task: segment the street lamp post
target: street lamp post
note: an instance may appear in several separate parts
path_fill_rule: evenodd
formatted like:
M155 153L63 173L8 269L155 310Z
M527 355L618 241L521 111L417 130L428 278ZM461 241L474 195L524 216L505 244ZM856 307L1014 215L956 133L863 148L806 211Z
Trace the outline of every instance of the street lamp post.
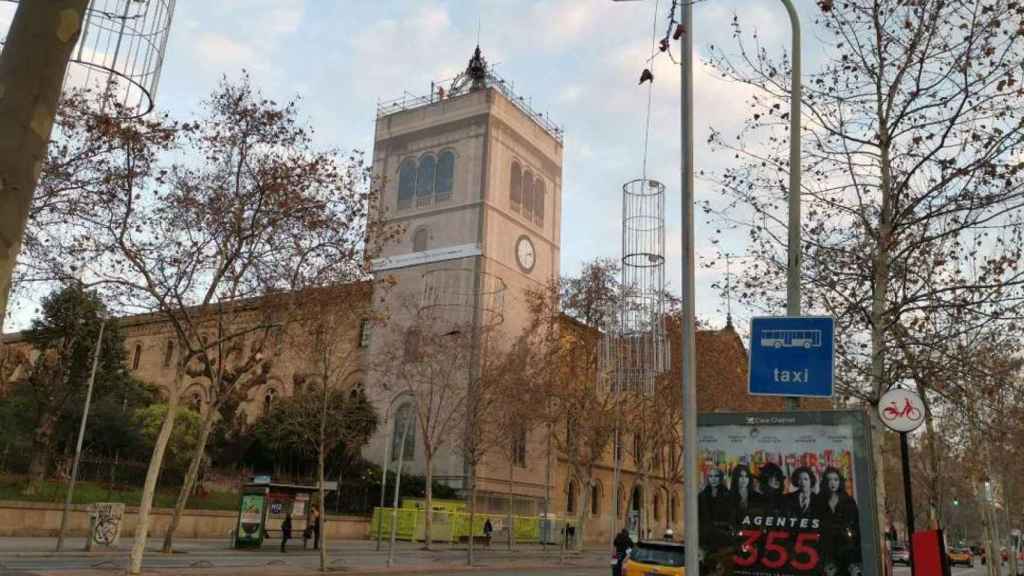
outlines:
M385 444L385 448L383 468L380 493L380 503L379 505L380 515L378 519L376 550L380 551L382 537L383 511L385 500L387 475L390 456L390 449L392 442L391 430L388 426L388 422L391 411L398 399L407 396L411 396L411 392L405 391L395 396L389 404L385 412L383 423L386 431L388 432Z
M100 325L95 347L91 369L87 387L87 391L79 430L71 475L64 505L56 547L56 551L62 551L65 532L70 512L80 459L86 425L91 401L91 397L100 353L104 331L107 320L104 318ZM92 534L87 534L87 548L90 540Z
M695 333L694 264L695 253L693 223L694 187L693 148L693 26L692 1L683 0L680 21L683 32L681 39L681 127L682 269L682 378L684 433L684 469L686 566L696 567L693 573L699 576L698 499L698 464ZM787 298L787 315L800 316L800 247L801 241L800 212L800 109L802 96L800 28L798 14L791 0L782 0L790 19L792 31L792 85L790 123L790 179L788 211ZM799 409L799 398L786 398L786 410Z
M391 567L393 563L393 551L396 538L397 518L397 514L402 465L404 460L405 446L411 422L415 419L415 411L412 416L406 418L403 428L396 472L396 482L394 492L389 546L386 566ZM415 399L412 405L414 410L416 410Z
M791 22L792 48L790 131L790 142L788 222L787 275L787 316L797 316L801 314L801 293L800 278L801 256L801 155L801 108L802 94L801 71L801 34L799 17L791 0L781 0L785 6ZM786 401L786 410L800 409L800 397L788 397Z

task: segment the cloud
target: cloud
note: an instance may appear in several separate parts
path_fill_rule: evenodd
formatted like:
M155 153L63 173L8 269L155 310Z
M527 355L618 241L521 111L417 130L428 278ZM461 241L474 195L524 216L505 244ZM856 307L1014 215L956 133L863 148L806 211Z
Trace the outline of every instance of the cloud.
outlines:
M230 69L235 70L243 67L260 68L260 61L257 57L256 50L250 45L220 34L201 33L195 46L199 62L201 66L218 70Z

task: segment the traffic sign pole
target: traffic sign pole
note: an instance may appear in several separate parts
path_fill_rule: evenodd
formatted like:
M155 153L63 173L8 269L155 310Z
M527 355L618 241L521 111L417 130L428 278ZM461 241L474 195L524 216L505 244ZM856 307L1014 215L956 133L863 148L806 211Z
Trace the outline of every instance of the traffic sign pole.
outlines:
M756 317L751 319L750 342L750 367L748 371L748 394L789 397L820 397L827 398L833 396L834 368L834 320L829 316L802 316L798 317Z
M878 408L878 417L890 429L900 434L901 461L905 501L907 536L909 548L911 552L911 566L912 574L916 576L917 572L917 563L913 557L913 536L915 529L907 434L913 431L923 423L926 409L921 398L912 391L900 388L892 388L880 397Z
M910 477L909 450L907 436L907 432L899 432L900 439L901 459L905 500L907 535L907 539L908 549L911 550L911 571L912 575L916 576L916 562L913 561L912 537L915 530L913 505L912 494L912 489Z

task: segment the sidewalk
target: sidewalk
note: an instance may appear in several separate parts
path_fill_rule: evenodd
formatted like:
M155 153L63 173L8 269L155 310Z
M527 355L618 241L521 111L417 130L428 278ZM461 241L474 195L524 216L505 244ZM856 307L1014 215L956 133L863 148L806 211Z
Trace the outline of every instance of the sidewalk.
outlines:
M563 566L581 568L606 567L608 563L605 549L589 549L582 552L565 551L563 564L559 564L559 552L556 547L531 544L517 545L513 552L498 544L474 549L476 566L466 567L466 545L435 544L432 550L422 550L422 543L396 542L392 567L387 566L387 541L378 552L374 540L347 540L328 543L328 559L331 571L342 571L348 574L381 574L385 573L486 571L499 569L526 570ZM302 541L289 543L289 552L282 554L278 548L279 542L270 541L260 550L238 550L231 548L226 540L176 540L175 554L160 554L161 538L150 538L144 565L146 574L185 574L189 576L235 576L241 573L265 576L289 576L314 573L319 564L318 551L302 549ZM52 574L65 576L106 575L126 569L131 540L123 538L118 549L101 549L88 553L84 552L84 538L65 539L65 551L55 553L56 538L0 538L0 575L8 571L35 574Z
M132 538L122 536L118 548L108 548L96 545L91 552L85 552L85 537L68 537L64 539L63 552L56 553L56 537L0 537L0 557L11 557L92 556L127 554L132 544ZM230 539L174 539L174 554L219 554L237 555L242 554L279 555L279 540L268 539L260 549L235 550ZM474 552L492 555L535 555L558 556L558 547L554 545L542 546L538 544L516 544L513 551L508 551L505 543L494 542L489 548L479 544L474 547ZM376 551L376 540L359 539L332 541L328 542L328 549L335 554L386 554L388 546L387 539L382 541L380 551ZM428 552L433 553L456 552L465 554L467 547L466 543L451 545L446 542L434 542L430 551L424 551L422 542L395 541L395 553ZM566 550L565 557L605 553L606 545L587 546L582 552ZM159 553L164 539L160 537L149 537L147 544L147 552ZM289 541L288 547L289 553L303 553L302 538ZM311 546L306 552L313 552Z

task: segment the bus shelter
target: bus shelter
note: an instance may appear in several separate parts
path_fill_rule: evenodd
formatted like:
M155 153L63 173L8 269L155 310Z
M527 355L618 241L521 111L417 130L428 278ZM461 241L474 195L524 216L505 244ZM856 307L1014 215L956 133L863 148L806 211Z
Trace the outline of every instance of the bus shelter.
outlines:
M311 523L311 507L319 486L281 483L275 483L257 478L243 486L240 494L239 515L235 533L234 548L259 548L266 538L280 539L282 523L287 516L292 517L292 534L302 534ZM336 489L336 483L325 483L325 489L330 490Z

